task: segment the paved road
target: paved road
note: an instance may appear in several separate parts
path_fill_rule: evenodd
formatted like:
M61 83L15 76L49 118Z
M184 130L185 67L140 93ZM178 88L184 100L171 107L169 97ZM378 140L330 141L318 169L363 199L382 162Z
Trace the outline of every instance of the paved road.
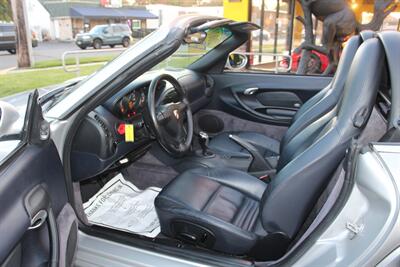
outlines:
M66 51L75 50L80 50L73 42L62 42L52 41L48 42L39 43L38 47L33 48L33 56L35 62L46 60L57 59L61 59L62 54ZM16 55L12 55L5 51L0 51L0 70L12 68L17 66L17 62ZM115 48L120 48L123 46L118 46ZM91 47L86 50L92 49ZM93 56L93 54L90 55ZM106 48L108 47L103 47Z

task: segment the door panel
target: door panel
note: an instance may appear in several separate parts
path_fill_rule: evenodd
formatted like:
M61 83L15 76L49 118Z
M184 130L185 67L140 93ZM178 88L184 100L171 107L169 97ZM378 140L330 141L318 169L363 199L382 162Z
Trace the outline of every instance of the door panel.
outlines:
M60 251L59 230L57 224L57 217L68 203L63 167L54 143L43 135L46 123L43 119L40 107L37 103L38 95L36 91L30 98L28 105L27 117L24 128L26 132L20 146L13 153L0 167L0 231L1 235L0 250L0 266L58 266L60 257Z
M105 32L103 32L103 44L112 44L113 42L114 35L113 34L113 28L110 26L106 28Z
M55 217L61 210L64 205L67 201L63 171L57 152L53 143L49 142L48 144L42 146L34 145L27 145L0 171L0 201L2 204L0 207L0 231L2 234L2 242L0 242L0 262L3 262L11 253L16 246L20 245L22 248L22 257L20 260L23 266L29 266L29 262L43 263L48 262L54 257L58 258L51 250L52 243L57 241L57 230L55 222ZM39 212L46 212L44 224L40 224L40 216Z
M248 120L275 125L289 126L293 117L301 106L305 102L319 91L329 84L331 77L311 76L281 75L258 73L225 73L221 74L211 75L215 82L214 91L214 99L212 108L222 110L231 114Z

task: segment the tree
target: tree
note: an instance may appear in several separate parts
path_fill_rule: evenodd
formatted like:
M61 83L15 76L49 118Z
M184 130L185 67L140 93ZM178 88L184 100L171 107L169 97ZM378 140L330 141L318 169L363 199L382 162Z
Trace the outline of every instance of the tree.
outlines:
M0 0L0 21L11 21L12 19L12 12L11 5L9 1L10 0Z
M16 27L16 39L17 61L19 68L24 67L31 67L33 60L32 56L31 35L28 25L27 21L26 8L26 0L11 0L11 4L13 16L13 20Z

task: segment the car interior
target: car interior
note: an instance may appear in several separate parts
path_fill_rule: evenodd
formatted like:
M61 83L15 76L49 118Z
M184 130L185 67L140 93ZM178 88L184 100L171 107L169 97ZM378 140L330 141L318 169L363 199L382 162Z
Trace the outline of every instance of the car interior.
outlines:
M155 187L159 190L152 204L160 224L160 232L154 237L147 237L128 231L131 237L156 243L261 261L280 259L298 241L305 223L345 157L352 141L358 139L365 143L388 139L392 97L388 64L382 42L375 32L364 32L349 39L345 46L336 72L333 77L267 73L251 71L234 72L224 68L228 54L245 43L252 29L251 24L228 24L220 27L226 35L203 55L184 67L161 65L145 73L88 114L81 124L74 138L71 156L71 169L73 181L81 199L81 206L93 198L99 190L118 174L141 190Z

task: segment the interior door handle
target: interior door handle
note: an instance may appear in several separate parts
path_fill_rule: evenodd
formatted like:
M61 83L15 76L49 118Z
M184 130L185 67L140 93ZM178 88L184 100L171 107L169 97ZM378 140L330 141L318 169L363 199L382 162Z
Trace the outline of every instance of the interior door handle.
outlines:
M46 220L47 218L47 211L45 210L40 210L39 212L35 214L31 220L31 226L27 229L31 230L36 229L41 227Z
M243 94L246 95L252 95L258 91L260 89L255 87L254 87L252 88L248 88L244 90Z

